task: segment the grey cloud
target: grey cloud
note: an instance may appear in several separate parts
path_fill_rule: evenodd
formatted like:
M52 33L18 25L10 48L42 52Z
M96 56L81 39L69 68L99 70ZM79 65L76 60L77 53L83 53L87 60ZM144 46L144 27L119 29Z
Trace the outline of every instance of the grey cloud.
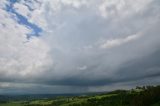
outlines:
M63 15L58 15L55 22L60 22L57 19L62 21L62 24L64 21L64 26L57 30L54 25L49 27L54 31L50 35L51 45L58 45L55 50L53 47L53 52L55 63L57 58L57 67L54 68L53 72L59 70L62 76L63 72L65 75L56 83L54 77L52 83L70 85L99 85L103 85L109 83L120 81L122 79L117 79L117 81L112 80L112 76L120 71L121 67L125 66L129 68L127 70L127 74L123 72L124 76L132 75L128 70L133 66L126 66L128 61L133 61L141 57L147 58L151 53L156 52L154 51L159 49L154 47L159 47L159 33L157 23L159 23L159 15L157 14L159 9L156 4L152 2L146 6L149 6L140 12L134 13L130 15L123 18L116 17L112 17L112 19L105 19L94 12L92 8L86 11L81 10L77 10L65 8L63 8L60 13ZM121 38L135 34L139 34L139 32L143 36L136 40L120 46L105 50L98 49L98 45L102 38L102 40L113 38ZM88 66L86 70L79 71L75 68L84 65ZM92 45L93 48L85 50L81 47ZM137 72L143 79L143 72ZM60 54L54 55L54 54L57 50ZM53 14L52 22L54 23L54 16Z
M114 14L107 14L104 18L101 13L98 6L100 6L104 1L95 0L91 2L87 2L89 5L83 5L77 8L66 4L60 3L60 9L57 10L53 9L52 5L53 1L47 1L42 10L43 16L45 16L45 20L47 25L44 31L40 37L35 39L40 39L43 41L38 43L45 43L45 46L49 47L45 53L48 53L46 58L42 62L43 65L47 59L53 60L53 64L46 65L47 68L44 66L41 71L34 75L33 76L31 72L23 78L23 76L19 76L17 77L14 73L14 76L9 78L3 75L0 78L0 82L13 82L30 84L40 84L40 86L64 86L59 92L66 87L68 88L64 92L71 92L72 87L78 90L75 92L94 90L101 90L101 87L111 86L105 89L111 89L112 86L116 88L125 86L128 87L135 86L136 84L141 85L146 84L149 79L156 79L156 83L152 82L153 84L157 84L158 80L160 80L160 57L159 53L160 49L160 45L159 40L160 40L159 31L160 16L159 11L160 11L159 4L160 2L158 0L154 0L150 2L150 0L142 1L142 8L138 11L134 11L134 9L128 6L133 2L129 1L121 0L119 1L123 1L127 4L123 5L122 10L115 10L118 12ZM122 40L133 35L139 36L124 43L118 43L118 45L112 46L109 48L101 48L101 46L108 41L117 41ZM111 8L105 10L109 12L117 8L111 6ZM50 89L53 87L44 87L44 89L48 89L50 92L54 92ZM54 89L54 90L58 92L59 87ZM133 6L140 2L134 2ZM35 60L39 60L38 56ZM123 8L128 9L123 11ZM128 15L125 14L129 11ZM37 87L33 88L37 90ZM37 63L39 61L34 61Z

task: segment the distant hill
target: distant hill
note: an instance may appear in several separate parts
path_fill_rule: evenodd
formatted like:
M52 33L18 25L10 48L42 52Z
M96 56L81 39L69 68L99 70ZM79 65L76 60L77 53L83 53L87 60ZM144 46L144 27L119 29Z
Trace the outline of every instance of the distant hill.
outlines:
M96 93L78 94L58 94L54 95L50 94L42 95L19 95L5 96L1 95L0 98L0 106L160 106L160 86L144 86L142 87L136 87L135 89L129 90L118 90L106 93Z

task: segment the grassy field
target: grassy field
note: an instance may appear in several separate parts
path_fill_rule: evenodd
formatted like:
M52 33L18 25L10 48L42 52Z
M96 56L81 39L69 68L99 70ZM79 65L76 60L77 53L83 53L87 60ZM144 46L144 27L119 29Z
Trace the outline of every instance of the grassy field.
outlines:
M71 96L65 97L66 96L61 97L51 98L38 99L28 100L8 101L5 103L0 103L0 106L160 106L160 86L154 87L148 86L150 87L145 87L136 89L128 90L129 91L124 90L120 90L114 91L107 93L94 94L90 95Z
M7 102L9 103L4 103L0 104L0 106L26 106L22 104L24 103L19 102Z

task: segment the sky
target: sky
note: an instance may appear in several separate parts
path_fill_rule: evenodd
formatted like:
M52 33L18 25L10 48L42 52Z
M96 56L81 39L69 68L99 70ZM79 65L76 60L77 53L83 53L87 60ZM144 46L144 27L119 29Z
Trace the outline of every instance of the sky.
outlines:
M25 93L30 94L34 93L38 94L49 93L73 93L94 92L109 91L117 89L129 89L136 86L151 85L156 85L160 84L160 4L160 0L0 0L0 94L23 94Z

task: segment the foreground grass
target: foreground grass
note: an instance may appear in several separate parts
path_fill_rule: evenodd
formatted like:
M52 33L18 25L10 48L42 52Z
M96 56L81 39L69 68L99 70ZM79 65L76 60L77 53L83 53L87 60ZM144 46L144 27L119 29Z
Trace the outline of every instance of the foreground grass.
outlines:
M24 103L19 102L7 102L9 103L4 103L0 104L0 106L26 106L22 104Z

